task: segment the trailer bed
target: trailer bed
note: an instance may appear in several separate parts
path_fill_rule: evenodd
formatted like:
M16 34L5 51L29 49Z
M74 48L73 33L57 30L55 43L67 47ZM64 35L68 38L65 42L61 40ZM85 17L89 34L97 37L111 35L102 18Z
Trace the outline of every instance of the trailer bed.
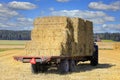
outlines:
M47 62L56 60L67 59L72 59L81 61L82 60L83 61L87 59L90 59L91 56L71 56L73 57L69 56L38 56L40 57L36 56L14 56L14 58L16 61L20 61L24 63L31 63L29 62L33 59L35 59L36 62L42 62L40 63Z

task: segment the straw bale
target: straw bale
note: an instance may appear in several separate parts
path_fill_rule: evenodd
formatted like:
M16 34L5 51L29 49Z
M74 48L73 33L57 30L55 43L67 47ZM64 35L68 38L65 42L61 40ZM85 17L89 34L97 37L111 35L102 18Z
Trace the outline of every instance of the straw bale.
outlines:
M120 50L120 42L115 42L114 45L114 49L116 50Z
M84 54L86 53L84 51L85 51L84 43L85 44L85 37L86 35L85 35L85 29L84 28L85 28L85 22L84 22L85 21L79 18L71 18L72 21L73 27L74 28L74 40L76 44L76 47L75 48L76 48L75 50L76 50L76 52L73 51L74 52L74 55L85 56ZM74 48L74 47L73 48ZM73 49L74 50L74 49Z
M86 51L85 49L86 53L85 51L86 55L92 55L93 53L94 48L93 45L94 47L93 38L93 26L92 22L91 22L87 20L86 19L85 25L86 39Z

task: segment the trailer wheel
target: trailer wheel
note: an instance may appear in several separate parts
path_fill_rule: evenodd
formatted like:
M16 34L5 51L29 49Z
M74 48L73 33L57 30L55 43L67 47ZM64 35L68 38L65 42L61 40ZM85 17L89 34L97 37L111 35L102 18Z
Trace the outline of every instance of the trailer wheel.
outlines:
M69 68L70 72L74 72L76 69L76 64L74 60L70 60L69 63Z
M94 45L95 50L92 57L91 58L91 62L90 62L92 66L96 66L98 63L98 46L96 45Z
M37 68L39 74L42 70L42 65L39 63L37 63Z
M31 70L33 74L37 74L38 73L37 64L31 64Z
M67 60L61 60L59 67L60 74L61 73L65 73L69 72L69 61Z
M46 72L48 69L48 65L44 64L40 64L42 65L40 67L42 72Z

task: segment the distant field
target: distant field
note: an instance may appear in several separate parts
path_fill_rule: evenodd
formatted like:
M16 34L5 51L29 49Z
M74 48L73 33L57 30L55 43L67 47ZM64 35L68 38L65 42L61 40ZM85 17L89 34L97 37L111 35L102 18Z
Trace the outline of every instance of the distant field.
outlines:
M11 50L16 49L24 49L25 47L25 43L26 45L27 40L0 40L0 52Z
M0 40L0 45L26 45L24 44L28 41L26 40Z
M1 49L0 47L0 52L5 51L10 49Z
M116 41L110 40L102 40L102 42L114 42Z
M16 50L21 50L23 48L0 48L0 52L11 50L18 49Z

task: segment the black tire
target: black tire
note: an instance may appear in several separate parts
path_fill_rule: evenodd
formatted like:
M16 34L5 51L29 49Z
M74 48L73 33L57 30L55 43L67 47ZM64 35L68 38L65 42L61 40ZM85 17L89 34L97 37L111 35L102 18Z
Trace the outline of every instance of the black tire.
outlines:
M42 70L41 66L42 67L43 66L39 63L37 63L37 69L39 74Z
M35 64L31 64L31 67L32 73L36 74L42 72L46 72L48 69L48 65L46 64L37 63Z
M37 74L38 73L37 64L31 64L31 70L33 74Z
M70 72L72 72L76 71L76 64L74 60L70 60L69 63L69 68Z
M69 72L69 61L67 60L61 60L59 67L60 74L61 73L65 73Z
M47 64L41 64L40 66L41 72L46 72L48 69L49 68Z
M95 50L92 57L91 58L91 62L90 62L92 66L94 66L98 65L98 46L96 45L94 45Z

